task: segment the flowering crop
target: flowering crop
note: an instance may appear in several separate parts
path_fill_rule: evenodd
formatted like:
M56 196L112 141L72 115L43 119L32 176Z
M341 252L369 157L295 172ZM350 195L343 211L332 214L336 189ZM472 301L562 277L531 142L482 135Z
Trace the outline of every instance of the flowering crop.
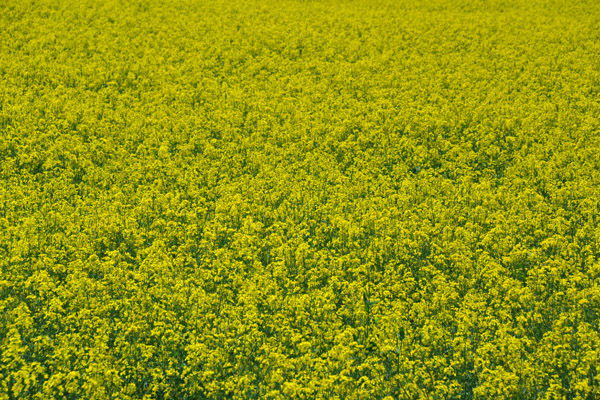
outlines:
M600 394L600 2L556 0L305 0L126 0L0 0L0 400L21 399L596 399Z

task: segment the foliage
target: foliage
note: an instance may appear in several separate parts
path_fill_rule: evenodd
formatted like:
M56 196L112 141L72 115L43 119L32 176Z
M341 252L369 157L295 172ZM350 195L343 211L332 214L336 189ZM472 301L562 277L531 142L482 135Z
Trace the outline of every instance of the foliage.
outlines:
M0 399L487 399L592 399L600 397L600 56L600 3L593 1L459 0L293 1L21 0L0 3Z

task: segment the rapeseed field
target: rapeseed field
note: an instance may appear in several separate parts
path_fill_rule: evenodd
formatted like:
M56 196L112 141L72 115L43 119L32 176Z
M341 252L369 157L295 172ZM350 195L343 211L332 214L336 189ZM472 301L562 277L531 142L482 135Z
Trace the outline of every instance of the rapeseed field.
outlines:
M595 0L0 0L0 399L346 399L600 399L600 2Z

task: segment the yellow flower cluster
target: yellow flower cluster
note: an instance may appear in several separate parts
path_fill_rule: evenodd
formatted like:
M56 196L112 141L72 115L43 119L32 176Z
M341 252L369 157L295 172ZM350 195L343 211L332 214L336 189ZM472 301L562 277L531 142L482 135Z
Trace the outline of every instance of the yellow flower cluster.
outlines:
M557 399L600 399L600 7L598 0L277 0L32 0L0 2L0 400L33 399Z

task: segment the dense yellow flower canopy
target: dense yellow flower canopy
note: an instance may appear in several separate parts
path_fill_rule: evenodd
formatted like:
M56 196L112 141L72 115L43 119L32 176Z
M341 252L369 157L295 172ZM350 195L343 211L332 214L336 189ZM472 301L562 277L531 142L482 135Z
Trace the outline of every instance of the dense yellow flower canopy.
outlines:
M0 400L25 399L593 399L600 397L600 2L593 0L308 0L212 1L191 0L0 0Z

